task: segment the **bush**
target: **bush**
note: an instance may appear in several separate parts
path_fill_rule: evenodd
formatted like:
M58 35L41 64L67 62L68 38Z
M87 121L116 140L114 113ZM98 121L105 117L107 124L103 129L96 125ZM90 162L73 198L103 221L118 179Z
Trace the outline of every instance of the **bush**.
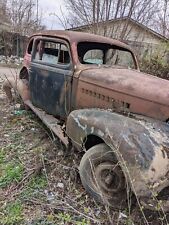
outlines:
M161 78L169 80L169 64L165 63L163 63L160 59L159 61L158 57L153 57L149 60L143 59L141 64L140 67L141 71L144 72L157 76Z
M162 45L161 46L159 49L156 49L156 52L155 52L150 56L145 55L142 59L142 61L140 65L140 70L143 72L145 72L159 77L165 79L169 80L169 62L168 64L169 58L169 53L168 55L169 49L169 43L166 43Z

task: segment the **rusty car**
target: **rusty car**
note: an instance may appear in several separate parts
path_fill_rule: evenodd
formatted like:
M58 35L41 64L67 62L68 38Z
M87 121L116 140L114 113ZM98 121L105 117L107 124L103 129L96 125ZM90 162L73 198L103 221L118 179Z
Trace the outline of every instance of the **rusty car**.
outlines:
M16 82L10 77L4 84L4 89L11 100L11 88L17 89L27 107L34 111L40 118L60 139L68 150L72 146L83 153L79 168L80 177L85 190L98 201L116 208L122 208L127 206L130 194L144 206L153 210L159 208L165 211L169 210L169 199L162 194L169 185L169 81L147 74L140 72L137 59L132 49L127 45L117 40L91 34L69 31L43 31L30 37L24 59L24 63Z

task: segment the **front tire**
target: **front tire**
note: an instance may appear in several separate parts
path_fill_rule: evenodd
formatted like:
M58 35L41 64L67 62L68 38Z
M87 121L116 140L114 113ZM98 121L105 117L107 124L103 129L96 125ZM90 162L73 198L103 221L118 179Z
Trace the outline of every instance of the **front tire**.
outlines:
M127 199L126 184L124 175L121 169L117 160L114 155L112 150L105 144L101 143L90 148L84 155L80 163L79 171L82 183L85 189L96 201L101 202L110 206L114 208L122 209L126 207L127 203Z

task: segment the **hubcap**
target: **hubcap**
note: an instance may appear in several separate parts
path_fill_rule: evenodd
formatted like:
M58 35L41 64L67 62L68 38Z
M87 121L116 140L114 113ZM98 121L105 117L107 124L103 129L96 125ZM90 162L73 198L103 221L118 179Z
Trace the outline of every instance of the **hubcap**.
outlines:
M124 176L123 175L121 170L119 166L115 165L110 162L106 162L99 164L95 169L95 182L97 186L104 195L111 195L120 191L125 188Z

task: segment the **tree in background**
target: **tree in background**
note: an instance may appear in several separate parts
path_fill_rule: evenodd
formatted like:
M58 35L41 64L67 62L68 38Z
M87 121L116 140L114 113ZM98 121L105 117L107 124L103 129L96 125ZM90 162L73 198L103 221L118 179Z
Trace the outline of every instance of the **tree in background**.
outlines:
M95 28L94 33L97 33L98 23L102 22L105 29L105 34L107 37L107 27L108 21L114 19L127 17L132 18L137 21L146 25L148 25L149 21L154 17L154 13L158 11L158 6L159 0L117 0L111 1L113 0L65 0L65 3L69 12L68 19L69 24L68 25L72 27L82 25L86 25L95 24ZM126 34L128 25L126 20L126 23L122 30L121 29L120 39L124 38ZM112 28L112 32L109 36L113 37L114 32Z
M8 17L7 19L6 6L6 1L2 0L0 0L0 21L3 22L9 22Z
M18 33L24 35L29 35L35 31L39 30L44 29L44 26L41 25L41 16L37 16L35 12L37 12L36 8L38 7L36 4L35 0L8 0L7 5L8 11L8 15L10 19L12 30L13 32Z
M114 37L115 30L111 29L111 34L108 28L108 21L113 19L124 18L124 17L131 18L149 27L154 28L158 27L160 33L166 36L168 27L168 7L169 9L168 0L110 0L65 0L65 4L68 10L68 15L66 18L63 14L62 20L60 19L65 28L71 28L82 25L87 25L93 27L93 23L95 28L91 30L94 33L98 33L98 28L101 21L104 28L104 33L103 35L107 36ZM118 32L121 34L116 38L124 39L128 32L128 23L126 19L126 24L121 28L120 33L118 27Z
M155 26L156 30L164 36L169 38L169 0L161 0L160 5L160 9L158 13L157 18L155 21Z
M18 56L23 55L23 46L26 40L26 36L30 35L34 32L45 28L46 27L42 26L41 19L41 15L39 15L37 0L0 0L0 21L4 21L6 24L8 23L7 29L4 29L4 25L2 28L1 26L0 37L0 46L1 54L9 55L14 54Z

